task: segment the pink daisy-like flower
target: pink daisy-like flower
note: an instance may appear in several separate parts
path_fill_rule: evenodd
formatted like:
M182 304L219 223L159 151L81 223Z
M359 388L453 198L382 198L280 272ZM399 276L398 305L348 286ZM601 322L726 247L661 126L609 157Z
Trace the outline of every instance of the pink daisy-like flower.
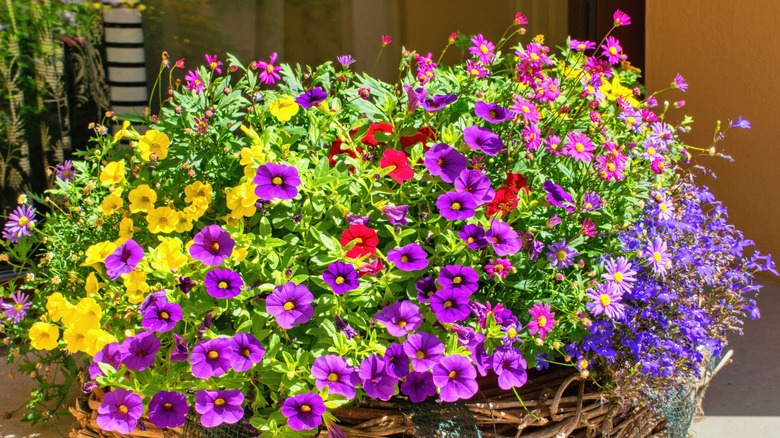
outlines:
M622 319L625 311L624 305L619 302L622 298L622 291L611 282L607 282L599 285L598 290L588 289L586 296L592 300L592 302L585 304L589 311L595 316L602 314L606 314L610 319Z
M632 285L636 280L636 271L633 270L630 262L624 257L619 257L616 259L611 258L606 261L606 273L601 276L610 283L614 284L618 289L624 293L629 293L632 289Z
M591 162L593 159L593 152L595 148L590 138L586 135L580 132L570 132L567 136L567 142L564 144L563 153L571 157L576 161L587 163Z
M532 336L538 334L540 339L543 339L550 333L556 322L554 318L555 314L547 303L537 303L531 309L527 310L532 317L532 321L528 323L527 327Z
M188 82L185 88L196 93L200 92L206 87L203 81L200 77L198 72L190 70L185 77Z
M613 17L613 23L615 27L626 26L631 24L631 19L629 15L628 15L623 11L619 9L614 12Z
M621 60L622 47L619 42L616 38L610 36L606 38L605 43L601 47L603 51L602 54L606 56L609 63L612 65L618 64Z
M212 71L216 71L218 74L222 74L222 71L221 66L224 64L220 61L218 61L218 59L217 55L211 55L205 54L205 58L207 63L209 67Z
M487 76L489 72L485 66L481 62L472 60L468 60L466 66L466 71L473 77L477 78L481 78Z
M484 266L485 271L488 273L488 278L493 279L496 277L506 278L508 272L513 269L510 259L501 258L499 259L491 259L489 263Z
M471 41L473 45L469 49L470 54L477 57L484 65L490 65L492 61L496 56L494 52L495 48L494 44L484 38L482 34L479 34L472 38Z
M517 115L522 117L526 123L537 123L540 119L540 113L536 105L529 100L520 95L514 97L513 104L510 109Z
M667 271L667 264L671 264L671 259L667 251L667 245L665 241L659 237L655 237L654 241L648 246L643 255L645 256L647 261L652 268L654 272L661 275L665 275Z
M257 61L256 64L257 67L260 71L259 78L262 83L269 84L274 84L277 80L281 79L280 75L277 73L281 70L281 66L275 66L274 64L276 61L278 54L275 52L271 54L268 62L262 61Z

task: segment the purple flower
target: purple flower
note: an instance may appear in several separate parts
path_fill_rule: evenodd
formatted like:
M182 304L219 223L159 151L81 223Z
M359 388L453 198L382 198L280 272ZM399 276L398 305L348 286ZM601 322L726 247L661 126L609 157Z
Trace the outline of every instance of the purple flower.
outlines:
M170 303L164 300L157 300L153 304L148 306L143 313L142 327L148 331L161 333L170 331L174 328L178 321L182 320L182 308L176 303Z
M463 132L464 142L471 148L475 150L480 151L488 155L494 156L503 151L505 147L500 137L488 129L477 126L469 126Z
M420 102L420 106L424 108L425 110L430 112L434 112L438 111L451 104L457 100L457 95L453 94L446 94L442 95L436 95L431 98L425 99L424 101Z
M372 398L387 401L394 395L399 379L391 376L385 371L385 367L383 359L376 354L372 354L361 362L360 368L358 374L363 384L363 389L368 396Z
M609 318L619 320L623 319L625 312L624 305L620 303L622 296L621 289L611 282L600 283L597 291L589 288L586 295L592 301L586 304L589 311L595 316L605 313Z
M486 247L488 243L485 236L485 230L481 226L473 224L467 224L459 233L459 237L465 242L470 249L477 250Z
M730 123L731 128L732 127L737 127L743 129L750 129L751 127L750 123L748 120L744 120L740 114L737 119L739 120Z
M491 182L489 178L480 171L476 170L463 170L454 181L454 187L457 192L463 192L470 193L473 197L478 206L486 203L492 201L495 196L495 192L491 187Z
M411 402L416 403L422 403L427 397L435 395L437 390L433 380L433 375L429 372L420 372L414 371L409 374L401 385L401 391L408 396Z
M75 172L73 168L73 164L71 160L66 160L61 164L57 164L55 168L56 173L55 177L63 181L67 181L72 182L75 176Z
M672 83L672 86L684 92L688 90L688 84L684 77L679 73L677 73Z
M274 315L279 326L285 329L290 329L297 325L310 321L314 314L314 309L311 304L314 298L308 288L304 285L297 285L292 282L288 282L283 285L277 286L266 300L266 310L269 314Z
M179 280L178 288L181 291L185 294L189 293L190 290L195 287L196 284L191 278L183 276L180 276L178 280Z
M468 358L458 355L450 355L440 359L438 364L433 367L433 382L440 390L440 397L442 401L449 402L454 402L461 399L467 399L476 394L478 387L476 380L477 373Z
M338 262L331 263L322 275L323 280L333 289L334 293L340 295L346 292L354 290L359 287L358 273L355 269L353 265L337 261Z
M169 360L172 362L183 362L187 360L189 355L188 344L187 340L183 338L178 334L174 333L174 345L171 351Z
M326 411L325 405L321 397L317 394L309 391L308 393L300 394L287 398L282 405L281 412L287 418L288 426L294 430L301 431L314 429L319 427L322 423L322 416Z
M391 305L384 307L381 312L374 314L374 318L380 323L384 325L390 335L398 337L406 335L410 332L419 328L422 323L422 317L420 313L419 307L408 301L397 301Z
M544 339L554 326L557 321L554 319L555 313L551 311L549 304L536 303L528 312L533 318L527 325L527 328L532 335L536 335L538 333L540 339Z
M405 353L412 359L412 367L414 371L423 372L430 370L438 361L445 349L444 345L436 336L423 332L420 332L409 335L402 345Z
M441 215L448 220L463 220L473 217L475 213L476 202L471 194L464 192L445 192L437 198L436 205Z
M469 305L469 293L463 290L458 290L450 288L445 288L438 291L430 297L429 301L431 309L439 321L443 323L452 323L465 320L470 315L471 311Z
M218 266L228 257L232 254L235 244L229 233L224 230L218 225L214 224L207 226L194 236L193 243L190 247L189 251L191 256L195 259L200 261L207 266Z
M630 293L632 289L632 285L636 280L636 272L631 267L631 263L624 257L618 257L617 260L611 258L606 261L606 273L601 275L602 277L615 285L623 293Z
M356 225L356 224L360 225L369 226L370 216L360 216L350 212L345 217L349 225Z
M234 345L232 347L235 353L232 360L232 367L235 371L240 372L248 371L256 364L261 362L266 351L263 347L259 340L249 333L239 332L234 335L232 339Z
M562 269L572 265L574 262L574 257L579 256L579 253L575 250L567 245L566 239L564 239L560 242L557 242L550 245L548 253L546 255L550 262L550 264L558 269Z
M386 350L384 354L385 369L389 375L400 379L406 377L409 373L410 358L408 356L404 351L402 345L397 343L392 343Z
M428 265L427 254L419 244L415 242L399 248L391 249L387 254L387 260L394 263L398 269L405 271L413 271L425 269Z
M208 294L214 298L223 299L227 299L232 298L240 294L244 283L239 273L228 269L221 269L217 268L208 272L204 280L204 285Z
M415 287L417 291L417 296L419 301L423 303L428 302L429 297L433 295L438 289L436 285L435 279L427 275L426 277L416 282Z
M315 383L318 391L327 386L330 394L339 394L351 400L355 397L356 393L355 386L361 383L355 368L350 366L344 358L336 355L329 354L324 356L318 357L314 360L311 371L312 376L316 379Z
M425 154L424 161L424 165L431 175L440 176L442 180L448 183L452 183L459 174L467 168L467 159L455 149L443 143L439 143L432 146Z
M478 287L479 275L474 269L469 266L457 265L447 265L440 270L438 281L443 288L449 288L462 293L468 296L477 291Z
M230 338L222 337L216 338L199 342L194 346L189 360L192 368L192 374L196 377L202 379L207 379L211 377L217 377L226 374L231 368L236 353L233 349L235 345Z
M473 56L478 57L479 61L486 65L490 65L492 61L496 56L494 52L495 48L494 44L484 38L481 33L471 39L472 45L469 49L469 53Z
M594 156L592 152L596 149L588 136L580 132L570 132L567 136L567 141L564 145L563 154L572 157L575 161L579 161L584 163L588 163L592 161Z
M188 82L185 88L196 93L196 94L202 91L206 87L198 72L191 70L189 70L185 77Z
M324 101L329 96L323 89L319 87L315 87L305 92L298 96L295 100L301 107L305 108L309 108L315 106Z
M572 39L570 41L569 48L574 51L583 52L586 50L591 50L596 48L596 43L591 41L586 41L588 40L582 41Z
M562 208L568 212L574 212L575 208L572 196L561 187L550 180L546 180L543 185L543 187L547 193L546 199L551 204L557 207Z
M514 387L520 387L525 384L527 380L526 363L520 352L516 348L509 346L502 346L497 349L493 356L493 361L492 365L495 372L498 376L498 383L501 388L505 390L509 390Z
M599 196L596 192L589 191L585 193L583 201L580 209L584 212L596 210L600 209L603 203L602 199Z
M5 239L11 239L11 242L16 243L19 241L19 237L24 236L30 236L32 230L36 223L35 214L35 208L24 205L18 205L14 211L10 214L3 230L2 237Z
M334 326L338 331L343 333L347 339L350 339L357 335L357 332L345 321L340 317L337 314L334 318Z
M497 219L493 219L491 222L491 227L486 233L486 239L492 246L496 254L500 256L512 255L518 252L522 247L522 243L516 231L513 230L509 224Z
M301 183L298 171L295 167L282 164L277 164L269 162L258 167L253 183L258 185L255 189L255 194L262 200L270 201L276 199L286 200L295 198L298 193L298 187Z
M139 419L143 416L144 408L141 397L133 392L121 388L117 388L112 391L105 394L103 400L98 408L97 424L104 430L110 432L114 431L125 435L129 434L135 430Z
M160 341L153 333L147 332L142 332L135 336L126 338L122 343L120 347L122 362L131 370L142 371L151 365L155 362L156 354L160 348Z
M495 103L487 103L483 101L477 101L475 104L475 114L479 117L490 123L499 123L508 120L513 114L505 108Z
M342 56L337 56L337 61L341 64L342 68L346 68L352 64L357 61L350 55L344 55Z
M244 394L239 390L205 390L197 392L196 396L195 411L201 415L200 422L203 426L209 428L216 427L222 424L235 424L244 417L244 410L242 406L244 400Z
M107 274L111 280L115 280L120 276L131 272L135 269L139 262L144 256L144 251L142 247L131 238L121 245L110 255L105 260L105 265Z
M0 307L4 310L3 315L15 324L17 324L26 317L26 312L32 304L29 301L29 295L20 291L20 290L11 295L13 303L7 303L0 301Z
M404 226L408 224L407 215L409 207L408 205L402 205L398 206L390 205L386 205L382 207L382 209L391 225L397 225Z
M423 88L415 88L408 84L404 84L404 89L406 93L408 102L407 103L407 110L409 113L413 113L427 95L427 90Z
M205 58L207 63L209 67L212 71L216 71L218 74L222 74L222 70L220 67L224 64L220 61L218 61L218 56L216 55L211 55L205 54Z
M98 352L93 357L93 361L88 370L91 378L95 379L99 376L103 376L105 375L99 366L99 363L103 363L111 366L116 370L120 368L122 361L122 354L120 344L114 342L107 344Z
M667 264L670 264L671 260L667 251L667 245L665 241L659 237L655 237L653 243L649 245L644 254L647 261L653 269L654 272L661 275L665 275L667 271Z
M257 61L255 65L260 70L259 77L261 83L268 84L274 84L277 80L282 79L278 73L282 67L273 65L275 62L278 56L276 52L271 54L268 62L262 61Z
M622 47L617 39L611 36L609 36L605 39L605 43L601 47L603 51L602 55L606 56L609 63L612 65L618 64L621 60Z
M149 418L152 424L159 428L173 428L181 426L186 422L186 416L189 411L189 407L185 396L176 392L161 391L153 396L149 404Z

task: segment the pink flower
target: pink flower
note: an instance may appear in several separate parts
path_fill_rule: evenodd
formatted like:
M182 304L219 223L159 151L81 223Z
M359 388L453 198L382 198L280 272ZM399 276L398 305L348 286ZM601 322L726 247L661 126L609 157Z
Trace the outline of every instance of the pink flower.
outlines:
M487 264L483 267L488 274L488 278L493 279L497 276L501 277L502 279L506 278L508 272L512 270L513 268L509 259L500 258L502 259L491 259L489 264Z
M212 71L216 71L218 74L222 74L222 70L220 67L224 64L220 61L218 61L217 55L210 55L206 54L205 57L209 67Z
M529 314L534 318L527 326L532 335L536 335L538 333L540 339L543 339L548 335L557 321L554 319L555 313L551 311L549 304L536 303L532 308L528 310Z
M618 9L613 13L614 26L617 27L629 25L631 24L631 19L629 15Z
M269 59L269 62L261 61L257 61L256 64L257 68L260 69L259 79L262 83L269 84L274 84L277 80L281 79L278 73L282 67L273 65L275 62L278 56L276 52L273 52Z
M381 40L382 47L385 47L391 44L392 40L390 36L388 35L382 35Z
M198 93L204 89L205 85L199 75L196 71L190 70L185 77L188 82L185 88L196 93Z

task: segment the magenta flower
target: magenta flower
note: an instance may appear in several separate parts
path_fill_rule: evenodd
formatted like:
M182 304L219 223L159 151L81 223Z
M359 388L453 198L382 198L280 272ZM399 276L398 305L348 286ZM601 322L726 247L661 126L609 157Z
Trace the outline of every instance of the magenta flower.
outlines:
M436 112L453 103L457 100L457 95L453 94L446 94L442 95L436 95L431 97L420 102L420 106L424 109L429 112Z
M616 38L610 36L606 38L605 43L601 47L603 51L602 54L607 57L608 62L613 65L618 64L621 60L622 48L619 42Z
M355 397L356 393L355 387L360 384L360 379L355 368L349 365L343 357L335 355L329 354L328 355L317 357L312 366L311 373L315 380L315 384L318 390L328 387L330 394L339 394L351 400Z
M392 40L392 38L388 35L382 35L381 38L381 43L382 47L385 47L391 44Z
M491 259L489 263L484 266L485 271L488 273L488 278L493 279L497 277L504 279L506 278L508 272L510 272L513 268L509 259L502 258L500 259Z
M139 419L142 417L144 410L143 402L140 396L131 391L120 388L117 388L110 392L105 393L103 400L98 408L97 424L105 431L114 432L127 435L133 432L136 428Z
M359 287L358 273L355 269L353 265L337 261L338 262L331 263L322 275L323 280L329 285L336 294L340 295L346 292L354 290Z
M235 424L244 417L244 410L242 406L244 400L244 394L239 390L201 390L196 395L195 411L201 415L200 422L204 427L209 428L217 427L222 424Z
M385 214L390 224L393 225L404 226L408 224L407 216L409 207L408 205L404 205L396 206L389 204L382 207L382 210Z
M438 176L444 181L451 184L458 176L461 172L467 168L467 159L455 149L443 143L438 143L433 146L425 153L424 162L425 167L431 175Z
M221 67L223 64L222 62L218 60L218 56L217 55L213 55L205 54L205 58L207 63L210 70L215 71L219 74L222 74L222 70Z
M393 343L385 350L384 357L385 369L390 376L397 378L404 378L409 374L410 358L404 351L402 345L397 343Z
M572 39L569 44L569 48L574 51L583 52L586 50L591 50L596 48L596 43L591 41L582 41Z
M252 182L257 185L254 193L262 200L270 201L276 199L286 200L295 198L298 193L298 187L301 183L298 171L295 167L282 164L268 163L260 165Z
M374 318L381 324L385 326L389 334L396 337L401 337L406 335L410 332L419 328L423 322L419 307L408 301L397 301L391 305L383 307L382 311L374 314Z
M418 106L422 103L427 95L428 91L425 89L420 87L416 88L408 84L403 85L407 98L407 112L411 114L415 111Z
M294 430L301 431L314 429L319 427L322 423L322 416L326 411L325 405L321 397L317 394L312 392L302 394L298 394L288 398L284 402L281 409L281 413L286 417L289 427Z
M427 275L426 277L416 282L415 287L417 294L418 300L423 303L427 303L429 298L438 290L435 279Z
M515 115L521 116L526 123L533 124L537 123L541 117L540 111L535 104L521 95L519 95L514 98L511 110Z
M478 385L476 381L477 372L467 357L459 355L450 355L440 359L438 364L433 367L433 383L439 388L441 400L447 402L454 402L458 400L471 398L478 391Z
M626 26L631 24L630 16L618 8L613 14L613 23L615 27Z
M463 290L458 290L450 288L444 288L433 294L429 299L431 310L439 321L443 323L452 323L462 321L468 318L471 312L469 305L469 293Z
M232 347L235 353L232 359L232 367L234 371L241 372L248 371L257 364L261 362L266 351L260 342L252 334L241 332L237 332L232 339L233 343Z
M516 231L513 230L509 224L497 219L493 219L491 222L491 227L486 233L486 239L492 246L495 252L499 256L503 256L516 254L522 247L522 243Z
M278 54L275 52L271 54L268 62L262 61L257 61L256 64L257 67L260 71L259 76L260 82L267 84L274 84L277 80L282 79L278 73L282 67L273 65L276 61Z
M115 280L120 276L131 272L135 269L139 262L144 256L144 251L142 247L131 238L121 245L110 255L105 260L105 265L107 274L111 280Z
M528 323L527 327L532 336L538 334L540 339L544 339L548 335L557 321L554 319L555 313L551 311L549 304L536 303L532 308L528 310L533 319Z
M214 298L223 299L228 299L233 298L239 295L244 284L240 274L229 269L221 269L217 268L208 272L204 280L204 285L208 294Z
M552 266L558 269L562 269L572 265L575 257L579 256L578 252L569 246L568 246L565 238L561 242L557 242L550 245L548 253L546 255Z
M176 303L170 303L165 300L157 300L143 311L142 327L148 331L153 332L167 332L173 329L177 323L182 319L182 308Z
M483 101L477 101L474 107L474 111L477 116L490 123L501 123L511 118L512 114L505 108L495 103L487 103Z
M11 239L11 242L16 243L19 241L19 237L24 236L30 236L31 232L37 221L35 219L35 208L24 205L19 205L9 216L2 233L2 237L5 239Z
M344 55L342 56L337 56L337 61L341 64L342 68L346 68L348 67L356 61L351 55Z
M484 38L482 34L479 34L472 38L471 41L473 45L469 48L469 52L472 56L476 56L479 60L481 62L486 65L490 65L492 61L497 55L493 52L496 49L494 44Z
M186 416L189 411L189 407L185 396L176 392L161 391L153 396L149 404L149 419L157 428L173 428L182 426L186 421Z
M648 246L644 253L647 261L652 268L654 272L660 275L665 275L667 271L667 265L671 266L671 259L667 251L667 245L665 241L659 237L655 237L653 243Z
M216 338L199 342L194 346L189 360L192 368L192 374L196 377L202 379L207 379L211 377L217 377L225 374L231 369L235 354L237 353L233 350L235 345L230 338L222 337Z
M440 195L437 199L436 206L442 216L449 220L463 220L473 217L477 206L476 202L471 194L464 192L447 192Z
M494 156L505 150L506 148L500 137L488 129L477 126L468 126L463 132L464 142L472 149L483 152L488 155Z
M456 192L465 192L471 194L478 206L482 205L493 200L495 196L495 192L491 187L491 181L485 174L478 170L466 169L461 171L454 181L454 187Z
M581 211L584 212L596 210L601 209L603 202L599 195L595 192L590 191L585 193L583 201L581 207Z
M470 249L477 250L486 247L488 243L485 236L485 230L481 226L473 224L467 224L459 233L459 237L465 242Z
M388 261L394 263L398 269L405 271L414 271L424 269L428 267L427 253L423 249L418 243L414 242L399 248L396 248L388 251L387 256Z
M597 291L590 288L588 288L586 296L593 300L585 305L595 317L603 313L610 318L619 320L623 318L625 310L624 305L620 303L622 296L621 290L612 282L606 282L599 285Z
M2 308L4 316L17 325L21 320L25 318L27 311L31 305L29 301L30 296L20 291L20 290L11 295L12 303L7 303L0 301L0 308Z
M510 346L502 346L497 349L493 356L493 368L498 377L498 383L501 388L508 391L514 387L520 387L525 384L527 380L526 363L519 350Z
M688 84L684 77L679 73L677 73L672 83L672 86L677 89L681 90L683 92L687 91L688 87Z
M572 196L561 187L550 180L546 180L542 186L547 193L546 199L550 204L563 209L571 213L575 211L574 202Z
M315 87L299 95L295 100L300 106L307 109L313 106L315 106L324 101L329 96L323 89L319 87Z
M283 285L277 286L266 300L266 310L269 314L274 315L279 326L285 329L290 329L297 325L310 321L314 314L314 309L311 304L314 298L308 288L304 285L297 285L292 282L288 282Z
M471 77L480 78L487 76L489 73L488 69L484 66L481 62L472 60L468 60L466 66L466 70Z
M197 71L189 70L185 78L188 82L185 88L196 93L196 94L202 91L206 87L198 72Z
M183 362L188 360L189 354L188 344L187 340L175 333L173 333L174 341L173 347L171 351L169 360L172 362Z
M592 161L594 156L592 152L596 149L588 136L580 132L571 132L567 134L567 139L563 149L563 154L572 157L575 161L579 161L584 163L588 163Z
M581 227L580 232L584 236L593 238L597 233L597 229L595 223L589 218L584 219Z
M637 272L631 268L631 263L624 257L618 257L617 260L611 258L606 261L606 273L602 274L602 278L606 279L609 283L613 283L622 293L630 293L632 289L632 284L637 281L636 276Z
M93 356L93 360L88 369L90 377L94 380L99 376L103 376L105 375L100 368L99 363L108 364L116 370L120 368L122 361L121 345L113 341L112 343L107 344L98 352Z
M408 374L405 381L401 385L401 391L408 396L412 403L421 403L428 397L436 394L437 390L436 386L433 381L433 374L430 372L419 372L415 371Z
M456 291L461 292L468 296L477 291L478 287L479 275L474 269L469 266L459 265L446 265L440 271L438 279L439 284L444 288L450 288Z
M143 332L134 336L126 338L120 346L122 361L130 370L143 371L155 362L157 352L159 351L161 342L153 333L147 332Z
M56 174L55 173L56 178L65 181L72 182L75 176L75 172L73 168L73 164L71 160L66 160L61 164L57 164L55 168Z
M423 332L420 332L409 335L402 345L404 351L412 360L412 367L414 371L423 372L430 370L438 361L442 356L445 349L444 345L436 336Z
M363 383L363 389L368 396L374 399L378 399L383 401L387 401L394 395L399 379L391 376L385 370L384 360L376 354L372 354L362 361L360 367L358 374Z
M190 247L189 251L191 256L195 259L200 261L207 266L218 266L227 258L232 254L235 244L229 233L216 224L212 224L205 227L193 237L193 243Z

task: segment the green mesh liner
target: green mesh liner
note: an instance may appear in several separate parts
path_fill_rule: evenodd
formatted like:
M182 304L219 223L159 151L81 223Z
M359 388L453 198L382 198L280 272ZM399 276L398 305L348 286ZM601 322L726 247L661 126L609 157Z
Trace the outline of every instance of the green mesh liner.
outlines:
M253 438L259 435L253 428L243 421L239 421L238 423L231 425L224 424L220 426L212 428L205 428L200 423L197 416L191 413L187 416L187 420L183 428L183 436L189 438Z
M445 403L425 402L423 403L408 403L403 410L410 416L419 436L423 438L436 437L482 438L482 436L471 411L462 403Z

